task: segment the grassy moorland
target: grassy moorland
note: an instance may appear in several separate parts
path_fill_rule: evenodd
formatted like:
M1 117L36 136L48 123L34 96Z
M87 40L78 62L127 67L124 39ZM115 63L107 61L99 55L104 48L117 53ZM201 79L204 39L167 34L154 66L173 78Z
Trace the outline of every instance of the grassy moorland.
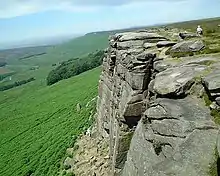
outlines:
M90 112L93 107L86 108L85 105L93 98L97 95L97 87L100 69L98 68L67 80L62 81L52 86L36 88L34 83L30 83L25 85L0 94L0 156L1 160L0 165L0 175L9 176L16 176L20 175L24 176L33 174L45 176L48 175L56 175L59 170L61 160L65 153L66 148L71 147L76 137L86 128L92 123L89 120ZM82 105L82 110L79 112L76 111L77 102Z
M47 53L39 56L27 57L24 59L18 59L23 56L16 57L16 55L6 59L7 63L6 67L1 67L4 72L11 70L15 72L12 76L12 81L7 78L0 82L0 85L7 85L20 80L28 79L33 76L36 80L29 83L0 93L0 176L27 176L31 175L40 176L55 176L59 172L61 165L61 161L65 155L66 148L73 146L76 137L91 125L90 112L94 109L94 105L86 108L85 105L92 99L97 96L97 89L100 72L100 68L97 68L60 82L51 86L46 86L46 79L49 72L56 67L51 64L62 62L77 57L86 56L91 52L107 47L107 35L95 36L95 34L78 38L64 44L48 48ZM82 110L79 112L76 111L77 102L82 105ZM38 66L38 69L32 70L33 66Z

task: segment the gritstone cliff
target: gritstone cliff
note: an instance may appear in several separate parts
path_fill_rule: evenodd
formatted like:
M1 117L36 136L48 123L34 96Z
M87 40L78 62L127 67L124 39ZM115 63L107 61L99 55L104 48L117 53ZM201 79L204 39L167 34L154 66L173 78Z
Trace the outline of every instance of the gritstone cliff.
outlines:
M218 151L218 125L217 125L220 100L220 58L216 56L202 55L176 58L171 56L172 54L188 52L198 52L205 47L200 36L191 35L190 39L185 39L180 41L168 32L163 32L147 31L143 31L130 32L113 35L109 39L109 47L106 51L106 56L103 61L103 70L100 78L99 87L99 94L97 106L97 128L100 136L109 143L111 172L110 175L134 176L202 176L217 175Z

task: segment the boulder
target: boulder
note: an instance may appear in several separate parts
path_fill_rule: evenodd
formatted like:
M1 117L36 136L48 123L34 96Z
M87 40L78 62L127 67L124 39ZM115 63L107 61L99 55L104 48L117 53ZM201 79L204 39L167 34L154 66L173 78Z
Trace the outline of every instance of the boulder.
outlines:
M216 97L220 96L220 70L215 70L213 71L209 74L203 78L202 79L203 82L206 88L209 92L211 96Z
M124 50L132 48L134 49L135 48L142 48L143 46L144 41L140 40L136 40L134 41L130 41L118 42L117 45L117 49L120 50Z
M126 33L116 34L117 37L120 42L132 40L138 40L153 39L164 39L164 37L156 33L140 32L128 32Z
M183 39L196 38L201 37L197 34L195 33L181 32L183 33L179 33L180 38Z
M153 66L156 71L161 72L165 70L171 66L170 64L162 61L157 61L155 62L154 62Z
M170 52L174 52L172 53L179 52L193 52L202 50L205 46L203 42L200 40L191 40L187 41L183 41L179 43L178 43L171 48Z
M192 45L189 46L190 51L193 51L194 52L202 50L205 46L203 42L201 40L197 40L199 41L195 41Z
M140 54L139 54L136 56L135 57L137 61L140 61L145 62L150 60L156 58L156 53L151 52L147 51L148 52L144 52Z
M146 44L145 42L143 46L146 50L147 49L151 48L156 47L156 43L150 43L146 42Z
M64 166L66 169L66 170L70 168L74 165L74 159L73 159L69 157L67 157L64 162Z
M72 156L73 156L74 150L74 148L68 148L66 151L67 155Z
M168 95L176 96L185 95L189 93L190 92L188 92L195 80L193 79L197 76L203 71L207 68L205 66L195 65L187 65L185 66L179 67L169 68L166 70L157 74L155 79L155 83L153 88L156 93L163 96Z
M145 113L145 117L139 123L133 136L124 169L123 168L122 176L134 175L149 176L167 176L171 174L181 176L195 176L200 175L205 176L209 176L210 167L215 161L215 152L218 132L218 128L212 120L209 109L195 99L189 98L175 100L163 98L157 99Z
M163 47L168 47L172 46L176 44L176 42L170 41L159 41L157 44L157 46L158 48Z
M217 62L218 62L219 59L214 57L205 57L204 56L200 57L191 59L189 58L184 59L184 61L180 64L182 65L195 64L202 65L206 65L208 66L213 64Z

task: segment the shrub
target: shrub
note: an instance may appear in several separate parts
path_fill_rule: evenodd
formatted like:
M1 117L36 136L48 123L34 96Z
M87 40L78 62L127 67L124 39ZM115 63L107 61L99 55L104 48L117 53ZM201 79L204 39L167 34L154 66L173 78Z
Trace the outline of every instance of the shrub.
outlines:
M31 77L33 78L26 79L28 80L23 80L15 82L12 84L5 85L0 87L0 91L3 91L11 89L15 87L22 86L20 85L26 84L30 82L35 80L35 78Z
M66 79L84 72L91 69L95 68L101 65L103 57L104 57L104 51L97 51L99 52L89 54L85 57L81 58L74 58L67 61L65 61L61 62L59 66L50 72L47 77L47 85L51 85L61 80Z

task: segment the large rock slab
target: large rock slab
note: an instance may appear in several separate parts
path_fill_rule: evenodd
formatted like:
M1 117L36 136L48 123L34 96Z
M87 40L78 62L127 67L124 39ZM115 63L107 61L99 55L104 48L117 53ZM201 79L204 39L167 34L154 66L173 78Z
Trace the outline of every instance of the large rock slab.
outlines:
M203 105L200 101L187 97L189 98L175 100L169 99L157 99L145 113L146 117L142 119L139 123L132 139L125 166L123 172L123 176L133 175L148 176L166 176L170 175L181 176L195 176L200 175L205 176L209 176L210 167L215 161L215 151L217 142L218 128L213 121L208 108Z
M183 65L195 64L200 65L205 65L209 66L219 61L219 59L214 57L208 57L202 56L201 58L201 56L197 58L186 58L182 60L184 61L180 64Z
M202 79L206 88L209 92L211 96L220 96L220 70L215 70Z
M205 46L203 42L200 40L190 40L188 41L183 41L179 43L178 43L171 48L170 52L176 53L177 52L194 52L202 50Z
M218 131L214 129L209 129L211 130L196 130L191 133L189 137L187 137L185 141L179 146L179 150L177 150L173 156L164 161L159 163L153 167L155 173L159 173L158 176L161 175L167 176L171 174L178 176L210 176L211 168L212 167L216 164L217 157L215 153L216 151L216 140L218 132Z
M199 35L195 33L183 32L178 34L180 35L179 36L183 39L196 38L201 37Z
M134 49L135 48L142 48L144 43L145 42L141 40L138 40L134 41L130 41L118 42L117 45L117 49L120 50L124 50L132 48Z
M173 46L177 43L176 42L170 41L159 41L157 44L157 46L158 48L163 47L168 47Z
M153 67L156 71L161 72L172 66L171 64L162 60L163 61L155 61L153 65Z
M164 39L164 37L156 33L140 32L128 32L126 33L116 34L116 36L120 42L132 40L138 40L153 39Z
M155 82L153 88L156 93L164 96L167 95L171 95L178 96L189 93L188 92L188 91L194 82L194 79L197 75L198 77L200 73L206 69L206 67L205 66L195 65L186 65L186 66L170 68L156 75Z
M156 47L156 43L150 43L146 42L146 44L145 42L143 46L146 50L147 49L151 48Z

